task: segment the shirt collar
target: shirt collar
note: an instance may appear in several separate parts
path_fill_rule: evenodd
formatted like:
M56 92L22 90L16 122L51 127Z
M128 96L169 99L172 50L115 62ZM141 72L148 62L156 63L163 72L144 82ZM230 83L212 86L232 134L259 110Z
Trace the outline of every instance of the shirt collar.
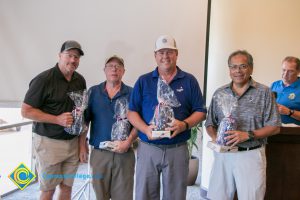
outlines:
M65 77L61 71L58 65L58 62L55 66L54 70L56 75L59 79L63 79L67 81ZM78 78L78 75L76 71L75 70L72 76L71 81L72 81Z
M248 89L250 87L257 88L257 83L250 75L250 78L248 82L248 87L249 85ZM232 90L232 86L233 82L231 80L231 82L227 84L223 87L228 88L231 90Z
M176 66L177 70L177 72L175 76L172 81L178 79L182 78L186 75L185 74L178 66ZM156 68L152 73L152 77L154 78L158 78L159 76L158 67L156 67Z
M116 97L129 93L129 91L128 86L127 88L123 82L122 81L120 91L117 93L115 97ZM107 95L106 86L105 88L106 84L106 81L100 84L100 86L101 92L106 95Z
M282 80L281 81L280 83L283 88L288 87L296 88L299 84L300 86L300 79L298 76L297 80L290 85L289 86L285 86Z

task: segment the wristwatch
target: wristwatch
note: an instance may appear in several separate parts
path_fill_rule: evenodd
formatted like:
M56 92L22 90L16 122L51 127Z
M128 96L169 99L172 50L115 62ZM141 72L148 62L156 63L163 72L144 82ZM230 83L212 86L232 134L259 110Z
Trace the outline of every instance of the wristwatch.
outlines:
M189 124L185 121L183 119L183 121L185 125L185 130L188 130L189 128Z
M254 140L255 138L254 132L252 131L248 131L248 133L249 139L247 140Z
M288 117L289 116L290 117L294 114L294 110L290 109Z

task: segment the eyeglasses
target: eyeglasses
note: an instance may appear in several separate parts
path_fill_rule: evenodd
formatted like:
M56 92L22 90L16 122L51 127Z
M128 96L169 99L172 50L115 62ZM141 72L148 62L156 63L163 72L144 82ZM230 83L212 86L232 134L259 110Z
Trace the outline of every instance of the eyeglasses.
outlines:
M248 69L249 65L247 64L241 64L239 65L229 65L229 69L233 71L236 71L237 69L241 70L245 70Z
M124 68L122 65L116 64L108 64L104 67L110 70L117 69L115 70L120 70Z

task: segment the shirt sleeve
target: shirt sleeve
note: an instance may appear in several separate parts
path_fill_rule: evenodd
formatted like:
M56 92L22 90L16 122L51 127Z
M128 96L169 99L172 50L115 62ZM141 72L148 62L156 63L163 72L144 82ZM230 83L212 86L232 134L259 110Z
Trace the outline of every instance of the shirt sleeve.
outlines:
M202 112L206 113L207 112L203 97L200 87L195 77L192 77L191 84L192 82L191 87L192 107L192 113L196 111L198 112Z
M131 94L129 105L129 109L130 111L134 111L139 113L141 112L142 98L142 86L140 78L139 78L135 84L133 90Z
M46 78L39 76L37 76L30 82L28 91L27 92L24 99L24 103L25 103L35 108L40 108L44 103L46 95L46 87L47 83Z
M205 127L212 126L217 128L218 126L217 109L218 109L215 101L215 97L214 99L215 94L214 94L211 101L208 112L205 124Z
M272 92L269 88L266 89L265 100L264 118L264 122L263 126L281 126L281 120L279 112L277 108L276 101L275 103L275 98L273 97Z

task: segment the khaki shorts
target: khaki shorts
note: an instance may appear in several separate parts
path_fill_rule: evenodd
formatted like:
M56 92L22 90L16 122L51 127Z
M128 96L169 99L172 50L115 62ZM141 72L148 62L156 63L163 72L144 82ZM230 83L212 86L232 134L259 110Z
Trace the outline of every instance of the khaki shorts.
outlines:
M51 139L47 137L38 135L34 133L33 142L33 147L34 155L36 159L36 167L41 191L45 191L54 190L56 186L62 183L65 185L72 187L74 181L74 177L78 168L79 164L79 156L78 136L70 140L63 140Z

